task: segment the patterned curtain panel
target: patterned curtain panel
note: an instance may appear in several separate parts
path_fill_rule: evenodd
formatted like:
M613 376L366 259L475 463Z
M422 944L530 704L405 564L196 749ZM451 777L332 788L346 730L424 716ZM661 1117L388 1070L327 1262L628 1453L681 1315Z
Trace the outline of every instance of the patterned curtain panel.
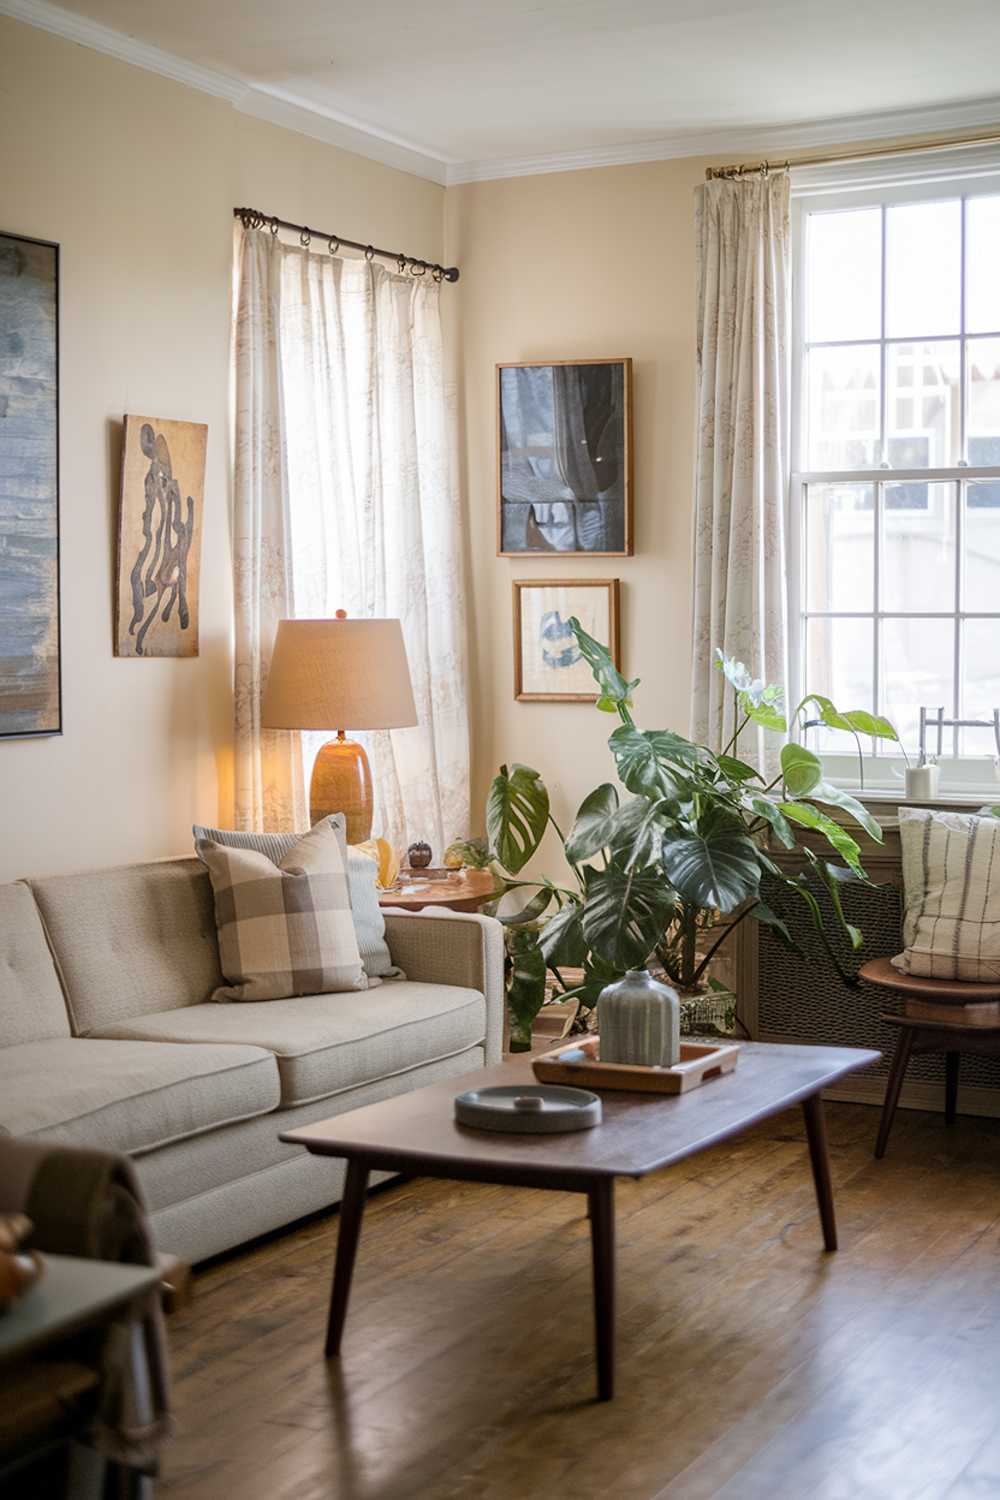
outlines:
M279 331L281 296L281 262L271 235L254 232L240 235L235 343L236 426L233 535L235 611L235 799L238 828L289 832L306 829L308 820L298 736L260 729L261 701L278 620L294 615L289 489L283 429Z
M238 635L254 639L257 676L237 665L237 696L245 679L257 704L277 617L326 617L343 607L351 616L396 617L402 621L419 720L416 728L358 735L370 754L375 788L375 828L399 848L418 837L430 841L439 857L446 842L469 831L469 734L464 652L465 612L461 516L454 473L453 410L445 389L438 285L430 279L399 275L376 263L308 252L261 231L245 232L242 263L267 261L267 297L257 297L256 328L237 327L237 379L247 343L269 343L276 376L268 408L238 398L237 470L249 453L266 450L269 466L268 505L252 494L237 473L238 552L244 536L255 533L270 565L259 570L257 592L238 586ZM238 790L240 827L306 825L300 768L287 767L285 799L258 805L246 779ZM269 760L268 747L251 712L238 710L239 759ZM306 765L327 735L302 735ZM271 588L282 593L282 606L271 619Z
M757 678L787 682L786 538L788 493L790 260L789 179L785 173L707 182L697 190L696 223L699 268L692 729L694 737L716 748L726 743L733 730L733 696L712 658L715 646L743 661ZM749 758L753 739L747 731L740 752ZM765 736L758 734L757 760L763 766ZM769 756L775 758L780 742L772 735Z

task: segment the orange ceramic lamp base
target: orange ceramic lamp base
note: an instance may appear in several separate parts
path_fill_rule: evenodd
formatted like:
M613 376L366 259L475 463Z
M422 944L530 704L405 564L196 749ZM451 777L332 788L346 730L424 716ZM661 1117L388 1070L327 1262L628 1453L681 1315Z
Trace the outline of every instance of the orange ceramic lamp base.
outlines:
M373 793L370 766L364 747L358 742L346 739L343 729L321 748L314 763L310 788L310 819L313 826L324 817L340 812L346 816L348 844L364 843L371 836L373 813Z

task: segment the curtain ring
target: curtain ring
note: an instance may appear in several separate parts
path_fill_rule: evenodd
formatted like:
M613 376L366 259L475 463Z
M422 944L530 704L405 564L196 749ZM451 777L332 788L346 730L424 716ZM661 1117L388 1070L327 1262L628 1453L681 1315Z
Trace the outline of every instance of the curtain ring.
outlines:
M273 216L269 222L269 226L272 237L276 237L279 229L279 222L276 216Z
M365 249L364 254L366 260L370 263L373 261L375 253L373 246L369 244Z
M760 165L760 174L762 179L766 181L769 176L769 164L765 158Z
M405 255L401 254L397 258L397 270L400 275L404 274L406 270L406 259Z
M305 248L309 247L311 243L311 233L308 227L304 227L300 233L299 238L300 245Z
M339 238L335 236L330 236L328 244L328 250L330 255L336 255L340 249L340 242Z
M411 264L411 273L415 276L423 276L429 268L426 262L414 260Z
M432 276L433 274L433 280L437 283L441 283L443 279L443 269L439 264L433 268Z

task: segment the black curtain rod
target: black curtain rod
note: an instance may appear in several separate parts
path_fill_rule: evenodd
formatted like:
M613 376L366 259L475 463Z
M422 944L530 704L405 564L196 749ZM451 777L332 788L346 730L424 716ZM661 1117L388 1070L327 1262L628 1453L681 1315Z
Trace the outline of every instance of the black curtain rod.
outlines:
M399 272L417 276L429 273L435 281L457 282L461 273L457 267L448 268L397 252L391 251L312 229L306 226L264 214L254 208L238 207L233 210L234 216L240 219L245 229L267 228L276 236L280 228L298 233L300 244L305 248L309 247L313 238L327 241L330 254L335 254L343 247L363 252L367 260L377 257L395 262Z

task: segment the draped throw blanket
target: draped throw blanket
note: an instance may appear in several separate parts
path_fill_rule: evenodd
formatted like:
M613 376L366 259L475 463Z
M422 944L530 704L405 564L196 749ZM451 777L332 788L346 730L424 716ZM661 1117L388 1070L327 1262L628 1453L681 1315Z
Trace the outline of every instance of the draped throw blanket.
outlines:
M283 244L266 229L242 232L236 334L236 815L239 828L293 831L308 826L298 736L260 730L260 703L278 618L330 617L341 607L351 616L396 617L402 621L419 721L417 728L357 735L369 748L375 789L375 827L398 848L417 838L428 840L439 855L447 842L468 832L469 735L464 652L465 610L461 518L454 475L453 415L444 382L439 286L430 279L397 274L374 262L342 258ZM303 736L307 766L327 734Z
M695 738L717 748L725 745L733 730L733 695L713 660L715 646L745 663L754 677L785 684L787 677L786 543L788 488L790 246L789 182L787 173L708 181L697 190L696 220L699 285L695 499L692 732ZM751 732L745 732L740 753L753 758ZM759 733L756 760L765 765L764 736Z

